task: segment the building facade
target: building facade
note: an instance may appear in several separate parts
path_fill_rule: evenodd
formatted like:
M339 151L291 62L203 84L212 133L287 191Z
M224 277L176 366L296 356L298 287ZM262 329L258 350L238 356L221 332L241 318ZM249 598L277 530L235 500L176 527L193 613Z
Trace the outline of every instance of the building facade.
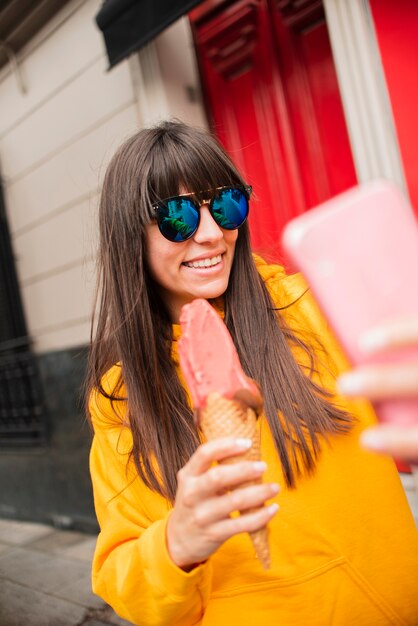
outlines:
M279 235L286 220L358 182L382 176L400 183L418 208L417 152L418 120L413 111L418 82L414 70L418 53L418 8L413 0L327 0L321 1L205 0L142 47L108 70L109 63L103 37L94 20L100 8L97 0L69 0L47 17L16 53L10 46L0 71L0 170L2 185L2 283L0 290L0 378L2 403L0 411L0 516L51 522L56 525L95 529L95 520L88 471L88 452L91 436L83 414L82 387L95 287L95 253L97 246L97 205L102 177L108 161L120 143L134 131L164 118L177 118L196 125L213 128L256 190L259 204L251 217L252 237L257 248L280 256ZM30 18L23 12L8 33L17 33ZM0 13L0 36L7 16L4 9ZM22 0L10 0L9 8Z

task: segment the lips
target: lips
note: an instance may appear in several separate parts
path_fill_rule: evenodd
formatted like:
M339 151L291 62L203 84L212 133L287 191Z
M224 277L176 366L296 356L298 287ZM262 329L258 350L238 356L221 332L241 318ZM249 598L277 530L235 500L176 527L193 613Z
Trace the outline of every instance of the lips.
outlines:
M206 268L215 266L219 264L222 260L222 256L223 255L219 254L214 256L196 260L194 261L189 261L182 263L187 267L198 269L199 268Z

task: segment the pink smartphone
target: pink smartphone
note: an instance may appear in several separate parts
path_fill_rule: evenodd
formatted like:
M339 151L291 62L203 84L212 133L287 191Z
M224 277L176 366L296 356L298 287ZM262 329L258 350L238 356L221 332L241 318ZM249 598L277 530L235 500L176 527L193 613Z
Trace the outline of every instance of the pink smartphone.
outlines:
M377 180L351 189L298 217L287 224L283 236L283 247L293 263L304 275L319 305L334 331L342 347L352 364L388 363L418 360L418 348L406 348L372 356L363 354L359 345L359 337L366 331L386 321L418 314L418 227L411 206L399 188L390 182ZM388 399L374 404L379 420L407 425L418 423L418 399Z

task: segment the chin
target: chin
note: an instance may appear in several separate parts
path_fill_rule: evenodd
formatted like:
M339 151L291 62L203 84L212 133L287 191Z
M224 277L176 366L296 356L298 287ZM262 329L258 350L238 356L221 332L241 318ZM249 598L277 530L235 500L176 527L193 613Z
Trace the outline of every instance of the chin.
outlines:
M225 292L227 288L227 285L222 286L222 287L215 289L202 290L201 294L196 294L195 298L203 298L207 300L215 299L221 297Z

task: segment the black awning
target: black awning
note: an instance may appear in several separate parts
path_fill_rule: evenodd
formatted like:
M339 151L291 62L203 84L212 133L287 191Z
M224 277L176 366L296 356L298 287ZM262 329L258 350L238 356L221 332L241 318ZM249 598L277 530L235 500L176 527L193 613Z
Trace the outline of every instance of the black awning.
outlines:
M110 65L112 67L150 41L172 23L201 2L200 0L105 0L99 12L96 16L96 21L104 36Z

